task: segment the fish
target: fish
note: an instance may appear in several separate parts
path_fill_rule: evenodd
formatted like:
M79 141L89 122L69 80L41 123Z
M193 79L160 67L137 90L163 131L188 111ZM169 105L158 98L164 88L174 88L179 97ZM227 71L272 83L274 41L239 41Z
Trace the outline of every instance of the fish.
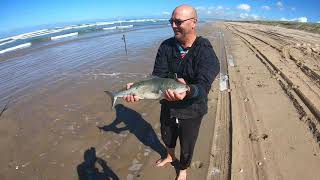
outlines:
M185 92L189 89L187 85L180 82L175 79L168 78L152 77L135 83L128 89L124 89L114 93L109 91L105 91L106 94L110 96L112 103L112 107L113 109L117 99L117 98L126 96L127 95L133 94L137 96L141 99L163 99L165 98L164 93L168 88L176 93L180 93Z

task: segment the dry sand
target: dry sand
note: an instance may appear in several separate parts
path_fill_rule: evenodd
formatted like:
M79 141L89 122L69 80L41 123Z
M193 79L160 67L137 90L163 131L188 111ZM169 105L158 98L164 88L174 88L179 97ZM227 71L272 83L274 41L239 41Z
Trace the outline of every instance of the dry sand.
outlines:
M319 52L317 43L320 39L320 35L300 31L268 26L240 23L225 23L227 42L228 54L233 55L237 67L229 67L230 76L233 132L232 139L232 179L315 179L320 179L320 174L318 170L320 166L319 147L320 136L319 131L320 87L319 81L320 65Z

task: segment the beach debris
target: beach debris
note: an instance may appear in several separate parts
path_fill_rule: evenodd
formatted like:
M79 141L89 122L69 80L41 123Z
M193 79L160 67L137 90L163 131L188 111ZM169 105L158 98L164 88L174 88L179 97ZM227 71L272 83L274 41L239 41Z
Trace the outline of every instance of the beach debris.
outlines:
M258 81L256 86L260 88L263 87L267 86L261 81Z
M17 171L19 168L18 164L15 168Z
M242 173L243 171L243 169L240 169L239 172Z
M228 89L228 83L229 79L228 75L226 75L220 74L220 78L219 87L220 91L224 91Z
M227 58L229 66L234 67L235 66L234 59L232 55L227 55Z
M221 171L219 171L221 170L216 167L213 167L213 168L211 172L212 175L214 176L220 174Z
M262 164L262 162L257 162L258 166L261 166Z
M30 164L32 163L30 162L28 162L24 164L20 167L25 167L29 165Z
M262 136L261 136L263 140L267 139L268 137L268 135L266 134L262 134Z
M293 146L289 146L289 147L291 150L295 150L295 148Z
M43 153L39 154L39 157L41 157L47 154L48 153Z
M55 161L52 161L48 163L55 165L58 163Z
M130 89L127 89L121 90L115 93L113 93L109 91L104 91L110 96L112 103L112 107L113 109L117 99L117 98L126 96L127 95L134 94L140 98L141 99L163 99L164 97L164 92L168 89L170 89L175 92L178 93L186 92L188 89L187 85L184 84L174 79L166 78L153 77L139 82L134 83Z
M246 98L245 97L244 102L248 102L249 100L250 99Z
M268 138L268 136L269 135L265 134L258 135L254 132L250 133L249 134L249 139L252 141L258 141L262 139L264 140Z

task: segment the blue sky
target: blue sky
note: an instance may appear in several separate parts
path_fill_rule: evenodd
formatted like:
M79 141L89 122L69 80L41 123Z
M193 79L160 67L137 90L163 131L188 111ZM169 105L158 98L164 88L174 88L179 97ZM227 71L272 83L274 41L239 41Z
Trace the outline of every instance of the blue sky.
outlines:
M227 1L201 0L191 1L169 0L142 0L138 1L124 0L47 0L0 0L0 32L7 32L12 30L47 24L53 24L67 22L73 22L89 20L93 20L131 18L169 18L170 14L174 7L181 4L189 4L194 6L198 11L200 18L210 17L211 18L236 19L258 19L281 20L292 20L304 22L320 22L320 2L316 0L306 0L302 1L298 0L241 0Z

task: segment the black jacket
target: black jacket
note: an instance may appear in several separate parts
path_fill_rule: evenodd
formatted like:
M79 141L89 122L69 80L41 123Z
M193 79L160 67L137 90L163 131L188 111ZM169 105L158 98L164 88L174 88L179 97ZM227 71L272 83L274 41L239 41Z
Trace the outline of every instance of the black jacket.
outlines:
M170 117L175 117L185 119L193 118L202 116L207 113L207 104L208 100L207 96L211 87L213 81L220 71L220 67L218 59L209 40L198 36L186 56L182 59L179 51L177 47L177 42L174 37L166 40L159 47L155 62L154 69L152 74L156 76L171 78L174 73L177 73L178 77L184 79L191 88L191 93L187 97L180 101L172 102L165 100L161 100L162 108L162 113L166 113Z

